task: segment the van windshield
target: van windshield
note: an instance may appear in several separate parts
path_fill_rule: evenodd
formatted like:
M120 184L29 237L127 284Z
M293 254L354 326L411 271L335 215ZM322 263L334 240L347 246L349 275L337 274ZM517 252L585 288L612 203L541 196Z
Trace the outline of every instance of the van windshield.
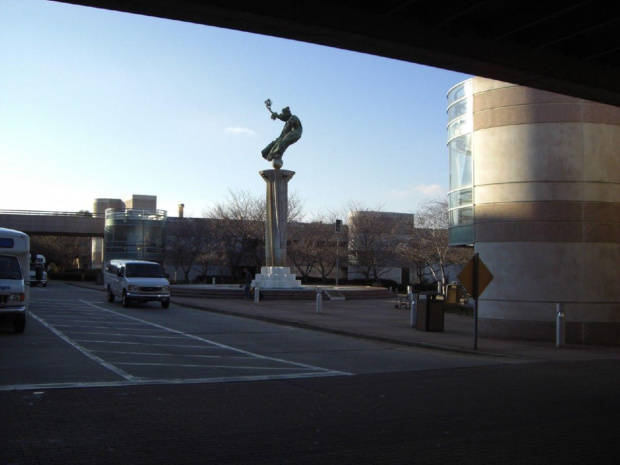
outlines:
M6 279L21 280L22 278L21 268L18 259L14 256L10 256L0 255L0 279Z
M152 277L163 278L164 276L163 268L159 265L155 264L137 264L127 264L125 276L128 277Z

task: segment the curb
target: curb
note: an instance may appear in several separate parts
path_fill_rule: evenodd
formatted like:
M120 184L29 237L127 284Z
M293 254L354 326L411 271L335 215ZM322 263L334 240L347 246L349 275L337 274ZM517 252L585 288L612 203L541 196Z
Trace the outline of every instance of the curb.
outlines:
M249 319L287 326L317 331L346 336L411 347L423 348L470 355L488 356L517 359L528 360L526 357L495 353L476 351L472 349L468 349L427 343L423 342L405 341L384 336L378 336L360 333L341 329L329 328L321 326L281 319L260 315L249 315L245 313L219 309L205 305L198 305L189 303L185 303L175 300L174 304L187 308Z

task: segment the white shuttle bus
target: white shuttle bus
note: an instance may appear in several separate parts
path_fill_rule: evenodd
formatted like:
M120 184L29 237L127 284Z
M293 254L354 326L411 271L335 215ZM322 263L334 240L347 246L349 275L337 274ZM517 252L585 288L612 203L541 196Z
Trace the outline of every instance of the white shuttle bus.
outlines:
M22 232L10 229L0 228L0 321L12 321L15 333L24 333L27 317L29 290L30 250L30 243L29 236Z

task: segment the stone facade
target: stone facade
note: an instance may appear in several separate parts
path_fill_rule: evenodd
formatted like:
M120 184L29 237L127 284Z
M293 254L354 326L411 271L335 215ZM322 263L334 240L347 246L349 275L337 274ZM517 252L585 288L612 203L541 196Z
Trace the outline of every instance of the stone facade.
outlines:
M477 77L472 80L473 106L473 135L472 139L473 169L474 247L495 277L479 300L479 329L482 336L516 337L532 339L553 340L555 333L556 303L562 303L566 318L566 342L619 344L620 340L620 275L616 269L620 259L620 108Z

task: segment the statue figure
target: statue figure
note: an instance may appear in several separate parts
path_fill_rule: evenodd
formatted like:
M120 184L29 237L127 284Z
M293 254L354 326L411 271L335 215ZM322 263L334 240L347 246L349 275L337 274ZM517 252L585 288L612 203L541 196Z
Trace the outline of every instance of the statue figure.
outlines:
M278 119L286 123L279 137L273 141L262 150L262 157L269 161L281 159L286 149L292 144L296 142L301 138L303 129L299 117L292 115L289 107L283 108L280 114L271 110L272 101L268 98L265 102L266 107L271 113L271 120Z

